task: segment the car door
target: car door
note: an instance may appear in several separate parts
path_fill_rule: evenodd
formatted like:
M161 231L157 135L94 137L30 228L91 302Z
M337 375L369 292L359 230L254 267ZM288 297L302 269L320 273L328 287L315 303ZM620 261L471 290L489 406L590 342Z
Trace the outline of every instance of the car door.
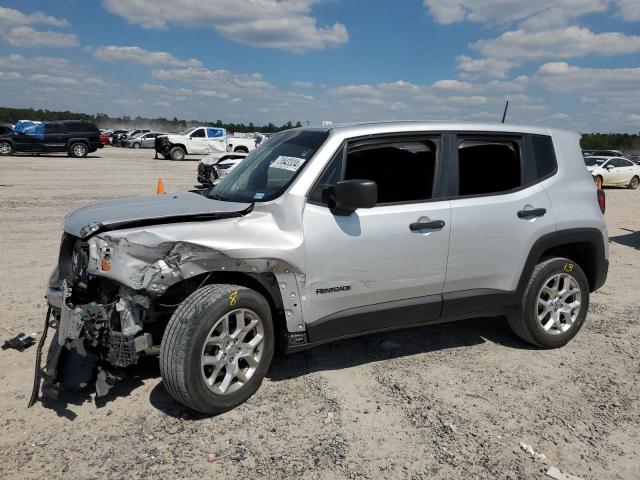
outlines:
M207 153L207 149L205 129L203 128L198 128L189 135L187 148L189 154L203 154Z
M51 122L46 122L44 128L44 150L48 152L56 152L65 151L66 145L62 137L63 133L63 125L59 123Z
M491 134L483 135L461 135L456 136L452 149L454 188L451 203L451 236L446 279L443 291L443 317L450 317L500 306L510 301L509 295L515 291L528 255L535 241L542 236L555 231L556 224L549 198L540 183L541 178L555 170L556 161L551 137ZM539 153L540 159L534 158L534 150ZM528 148L534 141L536 148Z
M209 149L208 153L222 152L226 152L226 130L219 128L206 128L207 144Z
M145 134L142 140L142 146L145 148L151 148L154 146L155 142L155 138L156 138L158 134L154 133L149 133Z
M423 323L437 319L441 308L441 293L445 278L450 229L450 206L447 200L438 200L434 190L437 166L440 158L440 136L368 137L366 141L356 139L346 142L337 153L312 190L303 214L304 244L306 267L302 301L303 312L310 342L371 331ZM331 209L331 193L337 181L357 178L375 180L378 186L378 202L374 208L357 210L349 216L340 215Z
M618 158L619 167L620 173L620 185L628 185L631 181L631 180L635 173L634 167L632 163L626 159L622 158Z

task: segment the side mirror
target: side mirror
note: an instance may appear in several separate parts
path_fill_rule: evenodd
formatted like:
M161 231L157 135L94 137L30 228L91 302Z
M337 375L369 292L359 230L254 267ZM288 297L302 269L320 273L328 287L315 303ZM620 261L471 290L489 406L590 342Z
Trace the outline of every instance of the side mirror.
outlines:
M348 216L359 208L371 208L375 206L377 201L377 186L376 181L360 179L349 180L338 182L333 189L333 201L330 205L333 213L336 215L341 215Z
M607 165L605 168L605 169L610 170L616 167L613 165Z

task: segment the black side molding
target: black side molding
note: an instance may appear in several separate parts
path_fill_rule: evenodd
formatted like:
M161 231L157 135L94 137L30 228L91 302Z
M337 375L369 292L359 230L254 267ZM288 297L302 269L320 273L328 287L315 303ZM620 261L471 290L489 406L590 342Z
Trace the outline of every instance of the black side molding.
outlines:
M307 325L308 340L312 343L318 343L356 336L377 331L390 330L429 323L437 320L440 316L442 305L442 296L438 294L429 296L387 302L348 309L325 317Z

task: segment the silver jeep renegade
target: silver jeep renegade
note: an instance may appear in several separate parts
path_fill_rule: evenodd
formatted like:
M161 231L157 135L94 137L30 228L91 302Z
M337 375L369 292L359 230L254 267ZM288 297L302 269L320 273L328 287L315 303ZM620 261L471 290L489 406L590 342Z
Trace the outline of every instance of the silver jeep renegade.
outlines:
M75 210L66 217L58 264L47 286L49 309L39 350L32 404L37 398L44 378L43 395L57 395L62 389L83 387L95 381L97 394L103 396L121 368L135 364L142 355L158 355L165 388L179 402L204 414L217 414L243 403L259 388L277 347L290 352L353 336L436 322L505 314L516 336L541 348L561 347L577 334L587 315L590 293L604 285L608 267L608 240L603 214L604 200L584 166L577 133L554 129L466 123L374 123L335 127L294 129L274 135L212 189L197 192L120 199ZM44 369L40 369L40 354L48 326L55 330Z

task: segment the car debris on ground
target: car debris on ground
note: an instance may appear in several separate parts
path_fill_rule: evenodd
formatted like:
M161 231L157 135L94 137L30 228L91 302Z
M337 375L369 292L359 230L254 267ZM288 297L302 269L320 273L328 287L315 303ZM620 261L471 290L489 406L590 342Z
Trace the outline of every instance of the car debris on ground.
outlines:
M2 350L13 349L17 350L21 352L31 346L35 344L34 334L30 335L23 333L19 333L18 335L10 339L4 341L4 344L1 346Z

